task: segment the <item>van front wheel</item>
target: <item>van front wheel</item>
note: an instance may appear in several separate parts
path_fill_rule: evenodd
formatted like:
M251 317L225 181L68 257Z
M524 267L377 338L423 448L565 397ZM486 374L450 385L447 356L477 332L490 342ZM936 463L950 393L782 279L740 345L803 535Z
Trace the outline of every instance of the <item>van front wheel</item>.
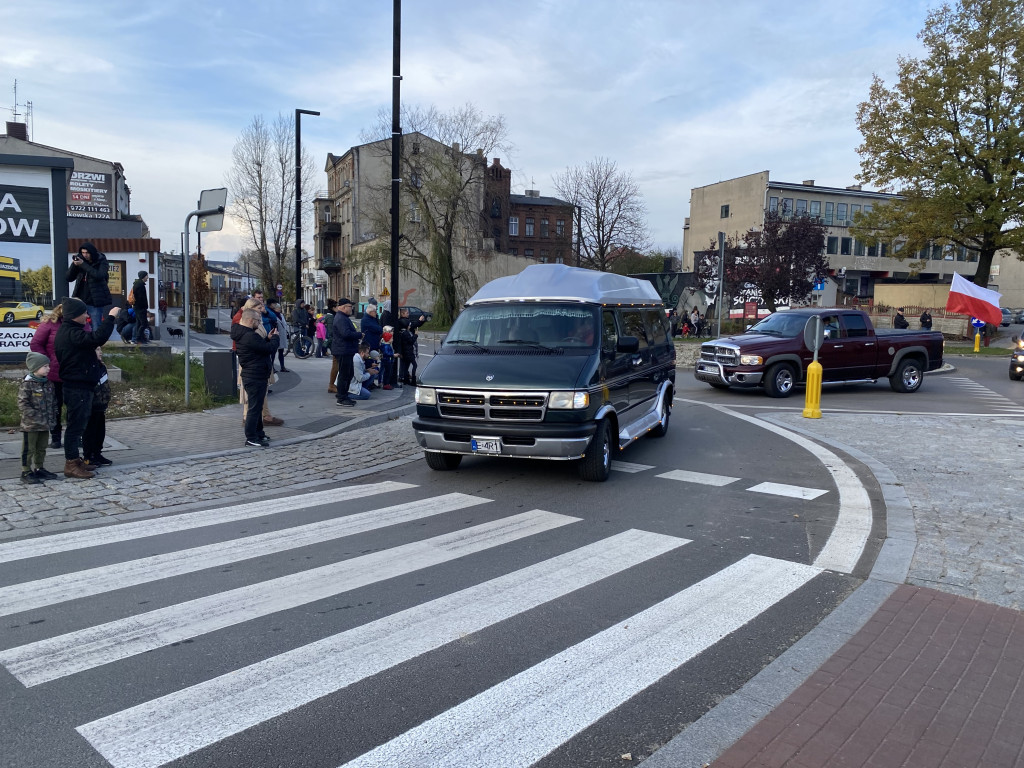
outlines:
M583 480L594 482L603 482L607 480L610 474L612 443L608 420L603 420L598 423L596 431L583 457L579 463L579 473Z
M431 469L438 471L448 471L457 469L459 466L463 457L461 454L457 454L433 452L424 452L426 462Z

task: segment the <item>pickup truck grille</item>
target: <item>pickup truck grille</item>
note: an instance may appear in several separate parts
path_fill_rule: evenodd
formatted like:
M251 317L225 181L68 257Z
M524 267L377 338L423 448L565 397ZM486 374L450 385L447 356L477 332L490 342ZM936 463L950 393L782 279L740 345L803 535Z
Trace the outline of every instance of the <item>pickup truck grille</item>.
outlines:
M739 353L737 349L733 347L710 344L702 344L701 351L700 359L703 361L716 362L726 365L737 365L739 361Z
M540 422L544 419L548 397L548 392L525 392L521 393L504 391L499 392L450 390L437 390L437 402L441 417L507 422Z

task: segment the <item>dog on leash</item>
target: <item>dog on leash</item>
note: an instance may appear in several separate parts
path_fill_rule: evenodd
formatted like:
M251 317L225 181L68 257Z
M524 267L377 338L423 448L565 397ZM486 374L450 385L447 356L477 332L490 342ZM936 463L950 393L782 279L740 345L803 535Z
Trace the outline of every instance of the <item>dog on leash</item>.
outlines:
M179 328L167 328L167 333L168 331L169 336L175 337L183 337L183 330Z

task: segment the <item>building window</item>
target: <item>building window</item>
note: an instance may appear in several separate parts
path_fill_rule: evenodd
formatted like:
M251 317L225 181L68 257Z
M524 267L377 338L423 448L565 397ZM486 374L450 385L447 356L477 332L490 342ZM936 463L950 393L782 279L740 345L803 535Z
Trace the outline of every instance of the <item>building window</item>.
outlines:
M518 248L514 247L510 249L511 255L517 256L518 254Z
M788 217L792 215L794 206L793 205L793 199L789 198L784 198L782 201L782 212L784 217Z
M420 143L418 142L414 142L412 146L412 154L416 155L420 153Z
M863 211L866 215L867 214L871 213L872 209L872 205L865 204L863 207Z
M729 218L730 212L730 206L727 204L721 206L720 211L720 218L724 219Z
M854 256L864 256L864 246L863 242L858 239L854 239Z
M851 255L852 243L852 238L846 237L842 237L840 244L840 255Z
M534 236L534 219L531 217L527 217L525 220L525 236L530 237Z
M561 252L557 252L555 259L555 263L559 264L563 264L564 262L564 258Z
M868 245L867 250L867 256L872 257L876 257L878 250L876 245Z
M851 220L855 219L856 215L861 212L861 205L857 204L850 204L850 218Z
M518 236L518 216L509 216L509 236Z
M821 201L810 201L810 207L809 212L811 217L816 218L820 218L821 212Z
M410 205L409 218L410 222L417 223L421 222L421 217L418 206L414 204Z
M549 237L549 219L542 219L540 222L540 237Z
M778 209L779 199L778 197L769 197L769 212L776 213Z
M879 256L885 258L888 254L888 243L881 243L879 247Z
M795 212L797 216L802 216L806 215L807 209L807 200L797 199L796 204Z
M830 236L827 239L827 254L836 255L838 254L838 237Z
M558 219L560 220L556 220L556 236L561 237L564 235L564 224L565 224L564 220Z
M527 257L531 257L532 258L534 254L533 249L525 249L523 254Z
M845 225L847 220L847 210L848 206L844 203L838 203L836 213L837 223L841 226Z
M834 203L830 202L826 202L825 209L825 219L824 223L827 225L832 225L834 216Z

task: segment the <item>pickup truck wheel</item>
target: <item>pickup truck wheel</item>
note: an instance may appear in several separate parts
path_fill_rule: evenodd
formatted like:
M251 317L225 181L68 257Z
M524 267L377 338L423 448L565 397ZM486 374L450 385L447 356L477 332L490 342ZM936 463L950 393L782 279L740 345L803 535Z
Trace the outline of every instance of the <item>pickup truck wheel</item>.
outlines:
M778 398L785 398L790 396L796 383L796 375L793 366L788 363L777 363L769 368L766 374L764 385L766 393L769 397Z
M431 469L438 471L450 471L458 468L463 457L461 454L457 454L433 452L424 452L425 461Z
M923 374L919 362L915 359L903 359L898 365L893 375L889 377L891 389L896 392L903 393L908 393L913 392L920 388L923 381Z
M596 431L583 457L579 463L579 471L581 479L592 482L603 482L607 480L610 474L612 443L608 421L604 419L598 423Z

